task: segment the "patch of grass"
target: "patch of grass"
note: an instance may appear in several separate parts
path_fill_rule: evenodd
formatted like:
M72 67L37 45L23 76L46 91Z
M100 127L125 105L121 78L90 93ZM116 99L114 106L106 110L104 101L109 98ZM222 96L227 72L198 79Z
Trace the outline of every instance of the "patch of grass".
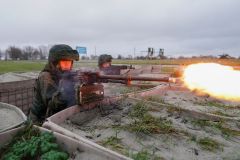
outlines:
M130 116L133 117L141 118L142 117L147 113L148 109L148 108L144 102L142 101L138 102L137 103L133 105L132 110L130 113Z
M148 96L144 98L146 99L144 100L150 101L162 103L164 104L165 102L163 98L159 96Z
M210 138L206 137L198 140L197 139L197 144L199 144L202 149L210 151L215 151L221 148L221 144L218 142Z
M9 72L22 72L37 71L41 71L44 67L47 62L47 60L26 60L10 61L12 60L5 61L1 61L0 59L0 74L6 73ZM92 67L97 67L97 61L93 61L81 60L80 61L76 61L75 60L73 68L85 67L89 67L94 68Z
M153 134L166 134L175 132L175 130L172 126L172 122L170 121L159 118L152 117L150 114L145 114L142 118L137 120L130 124L125 127L130 131L138 133Z
M240 131L234 130L230 128L224 127L224 123L223 122L219 122L215 124L214 127L220 130L223 135L227 138L231 136L240 136Z
M190 141L197 142L197 138L196 135L191 135L190 137Z
M165 66L161 68L161 73L173 73L174 72L176 67L165 67Z
M114 131L116 131L114 136L111 136L109 137L105 140L100 142L100 144L102 144L104 146L108 146L112 148L114 150L121 152L123 155L125 151L125 150L124 146L121 144L121 140L123 139L119 138L118 137L118 133L121 131L117 129L119 128L115 128L116 130Z
M157 156L148 152L147 150L143 150L139 152L134 154L131 154L130 157L135 160L150 160L148 159L155 160L163 160L165 159L159 156Z
M119 138L115 136L110 136L112 137L109 137L105 140L100 143L104 146L109 146L113 149L117 151L123 152L124 148L122 144L121 143L121 138Z
M170 113L178 112L182 112L182 109L178 107L176 107L170 104L171 105L167 108L167 112Z
M208 126L212 126L212 125L211 121L207 120L191 120L190 122L195 126L205 127Z
M148 107L148 111L153 112L161 112L162 110L163 109L157 106L150 106L152 107Z
M228 128L224 126L224 122L222 121L218 122L214 122L207 120L192 120L191 123L195 126L200 126L201 128L210 127L211 127L220 131L225 138L227 138L231 136L240 136L240 131L235 130Z
M118 88L120 94L134 93L142 89L138 87L124 87L122 88Z
M187 65L201 62L202 63L213 62L225 65L235 66L240 65L240 60L238 59L224 59L204 58L188 58L186 59L176 59L156 60L121 60L115 59L113 60L113 64L142 65ZM46 60L38 60L30 61L24 60L21 60L17 61L1 61L0 64L0 73L13 72L20 72L35 71L39 71L43 68L46 63ZM74 62L74 68L85 67L97 67L97 60L80 60L76 62ZM174 67L173 67L164 66L162 70L164 72L174 72L172 71Z
M97 68L98 64L96 60L80 60L78 61L74 61L73 67L75 68L86 67L93 68Z
M233 117L235 117L226 113L224 113L221 111L215 111L211 113L214 114L222 116Z
M130 64L135 65L133 64L144 65L155 64L178 65L187 65L197 63L204 63L213 62L225 65L240 65L240 60L238 59L226 59L208 58L183 58L181 59L170 59L152 60L121 60L115 59L113 60L113 64Z
M211 101L207 101L209 102L197 102L194 104L205 106L215 107L227 109L227 108L231 108L233 106L226 105L219 102Z
M131 123L123 127L126 129L132 132L149 134L153 133L154 134L158 134L160 133L165 134L175 132L174 128L172 126L172 122L162 118L156 118L152 116L152 115L148 113L148 106L143 102L145 101L140 101L134 105L132 110L129 115L134 121Z
M240 60L238 59L224 59L204 58L190 58L186 59L176 59L156 60L119 60L115 59L113 60L113 64L125 64L130 65L128 64L137 65L156 65L154 64L163 65L185 65L197 63L201 62L202 63L213 62L225 65L235 66L240 65ZM20 60L22 61L1 61L0 64L0 73L13 72L20 72L35 71L39 71L43 68L46 63L46 59L45 61L41 60L29 61L24 61ZM85 67L97 67L97 60L79 60L81 61L74 62L74 68ZM163 72L172 72L172 71L171 67L163 67Z
M156 111L158 112L162 110L164 106L164 108L166 107L168 111L171 109L175 109L174 105L166 102L164 100L161 96L148 96L143 98L145 99L143 100L149 101L147 102L151 104L151 102L153 102L153 106L148 107L149 112L150 111L154 111L152 112Z
M39 71L43 69L46 63L46 61L1 61L0 66L0 74L10 72L24 72L35 71Z

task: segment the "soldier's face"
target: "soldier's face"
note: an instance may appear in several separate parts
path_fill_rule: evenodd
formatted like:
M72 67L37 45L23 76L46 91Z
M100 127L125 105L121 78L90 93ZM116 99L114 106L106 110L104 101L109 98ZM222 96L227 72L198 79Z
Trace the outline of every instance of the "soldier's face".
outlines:
M73 61L69 60L60 60L58 66L59 64L60 69L63 71L68 71L72 69Z
M111 62L105 62L107 63L103 63L102 66L103 68L110 67L111 66Z

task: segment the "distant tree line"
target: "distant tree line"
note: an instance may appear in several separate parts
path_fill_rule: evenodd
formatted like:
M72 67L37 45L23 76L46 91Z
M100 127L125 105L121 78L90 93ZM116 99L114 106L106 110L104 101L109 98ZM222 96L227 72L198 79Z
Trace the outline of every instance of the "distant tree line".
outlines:
M240 56L236 58L236 57L231 56L228 54L221 54L217 56L209 55L204 55L194 56L188 57L186 56L172 57L169 56L169 57L162 55L161 55L157 57L152 57L151 60L162 59L197 59L201 58L208 59L219 59L217 58L222 59L240 59ZM145 59L149 59L149 57L147 56L136 56L134 59L145 60ZM119 55L118 54L117 59L133 59L132 57L128 56L128 57L121 56L123 55Z
M49 47L42 45L38 47L38 48L30 46L26 46L22 48L14 46L9 46L5 51L1 50L0 51L0 60L44 60L48 58L48 55Z
M40 45L42 46L34 47L30 46L26 46L22 48L14 46L10 46L5 50L1 50L0 48L0 60L44 60L48 58L49 48L51 47L50 45L48 46ZM235 57L233 57L228 54L224 54L226 53L216 56L208 55L209 56L203 55L188 57L184 56L174 57L169 57L162 55L155 57L151 57L152 60L161 59L186 59L193 58L191 59L198 58L210 58L216 59L214 58L225 59L235 59ZM149 57L148 55L144 56L135 56L135 57L130 54L126 56L123 56L123 54L118 54L116 58L117 59L121 60L122 59L135 59L142 60L149 59ZM91 55L89 56L85 55L80 58L83 60L88 60L90 59L95 60L99 59L97 55ZM237 58L240 59L240 56Z
M133 57L133 56L129 54L128 56L124 57L124 56L119 54L116 59L125 59L132 60L130 59L144 60L149 59L149 56L148 55L144 56L137 56ZM151 57L151 60L160 59L167 59L167 57L163 55L156 57Z
M168 57L163 55L156 57L151 57L150 61L151 60L164 59L197 59L201 58L206 59L236 59L236 58L231 56L227 54L222 54L217 56L209 55L203 55L187 57L187 56L172 57ZM137 56L133 57L133 56L129 54L128 56L123 56L122 54L118 54L114 59L123 60L129 60L133 59L140 60L149 60L149 59L148 55L144 56ZM98 58L99 57L95 55L91 55L89 56L81 56L80 60L97 60ZM240 59L240 56L237 58Z

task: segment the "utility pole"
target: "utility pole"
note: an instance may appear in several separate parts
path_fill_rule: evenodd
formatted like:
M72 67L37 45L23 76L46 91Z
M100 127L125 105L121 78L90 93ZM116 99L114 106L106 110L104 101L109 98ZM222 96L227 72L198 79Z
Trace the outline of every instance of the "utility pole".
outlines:
M134 46L134 54L133 59L135 59L136 48Z
M95 57L96 55L96 46L94 46L94 47Z

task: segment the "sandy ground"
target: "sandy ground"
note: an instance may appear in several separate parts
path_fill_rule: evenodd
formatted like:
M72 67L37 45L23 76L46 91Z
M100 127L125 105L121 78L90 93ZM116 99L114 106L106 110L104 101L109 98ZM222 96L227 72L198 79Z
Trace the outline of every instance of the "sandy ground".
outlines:
M22 117L20 116L19 115L16 111L0 106L0 131L12 126L17 124L22 121L23 121Z
M105 160L105 159L104 157L100 157L100 156L96 154L92 154L88 152L84 152L76 151L73 153L72 152L71 158L70 156L69 160Z
M154 87L152 86L139 87L135 86L128 86L124 84L110 83L103 83L104 89L104 93L105 97L111 97L118 96L122 94L130 93L134 93L144 90Z
M173 133L163 133L153 134L137 133L124 129L118 126L126 126L134 121L129 115L136 101L126 99L120 103L113 106L106 106L102 110L97 109L83 113L79 113L65 121L61 126L75 133L90 139L95 142L105 146L123 154L135 153L146 150L150 153L152 157L162 157L170 160L174 159L179 160L194 159L198 160L227 159L239 159L240 155L238 152L240 148L240 137L234 135L226 136L221 130L211 126L202 126L197 124L198 119L193 119L189 116L185 115L183 116L176 111L174 112L169 112L169 108L165 107L154 106L149 104L147 105L149 109L148 111L152 116L166 120L171 121L172 125L177 131ZM208 150L203 148L197 141L207 137L215 141L219 144L219 148L213 151ZM121 140L117 143L118 147L115 145L103 145L111 136L116 137ZM233 125L231 129L239 131L239 128ZM219 123L217 122L208 122L211 123Z
M214 114L222 116L231 117L239 117L240 119L240 102L224 101L226 100L217 99L205 94L201 94L196 92L192 92L183 87L177 87L171 86L159 93L155 92L150 93L148 97L144 97L147 99L151 98L149 99L152 101L169 104L176 106L176 107L191 110Z

